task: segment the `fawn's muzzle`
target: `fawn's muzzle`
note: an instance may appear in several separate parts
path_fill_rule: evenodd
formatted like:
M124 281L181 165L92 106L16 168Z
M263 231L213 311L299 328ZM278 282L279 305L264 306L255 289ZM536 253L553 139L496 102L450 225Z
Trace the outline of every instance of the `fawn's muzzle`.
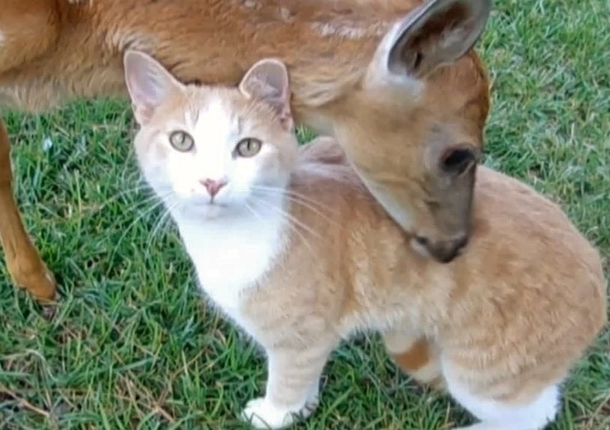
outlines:
M460 255L468 243L468 236L465 235L455 239L433 242L424 237L416 237L415 240L419 246L423 247L432 258L441 263L448 263L454 260L458 256Z

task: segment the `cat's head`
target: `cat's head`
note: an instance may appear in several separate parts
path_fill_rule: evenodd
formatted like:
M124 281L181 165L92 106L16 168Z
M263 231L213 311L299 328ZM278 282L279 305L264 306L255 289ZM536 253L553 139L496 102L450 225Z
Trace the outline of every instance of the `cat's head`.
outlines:
M137 51L127 51L124 58L125 78L136 120L140 127L135 138L136 157L145 179L172 210L178 209L206 217L213 217L247 209L249 202L263 195L280 191L286 186L295 164L298 147L289 105L290 95L288 73L284 64L274 59L261 60L248 71L237 88L184 85L150 55Z

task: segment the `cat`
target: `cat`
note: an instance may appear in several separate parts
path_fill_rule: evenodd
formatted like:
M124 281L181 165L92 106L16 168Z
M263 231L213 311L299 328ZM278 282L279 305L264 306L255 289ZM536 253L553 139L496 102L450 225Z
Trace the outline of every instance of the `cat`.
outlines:
M200 287L213 304L265 349L268 371L265 396L249 401L240 415L256 428L284 428L314 412L319 400L319 380L329 355L341 340L358 331L379 331L392 358L418 381L443 388L480 421L467 428L473 430L540 430L557 417L561 384L606 322L606 284L598 251L579 233L559 207L519 181L482 166L477 168L473 237L462 256L449 264L434 262L407 246L411 238L393 221L358 178L343 151L333 139L321 137L299 148L291 115L289 77L285 64L274 58L259 60L243 77L238 87L183 85L158 62L143 52L129 50L124 57L125 77L138 129L134 139L136 158L144 178L172 215L197 274Z

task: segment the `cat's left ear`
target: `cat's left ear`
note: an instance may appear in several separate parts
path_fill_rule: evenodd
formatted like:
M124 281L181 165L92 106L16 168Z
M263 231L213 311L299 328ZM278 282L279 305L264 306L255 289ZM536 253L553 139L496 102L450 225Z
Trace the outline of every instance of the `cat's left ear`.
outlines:
M294 126L290 106L291 91L290 90L288 70L284 63L277 59L270 58L261 60L254 64L245 75L239 85L239 90L248 98L255 98L270 104L278 113L282 122L287 129L292 130Z
M149 122L154 112L167 98L172 92L177 90L183 86L176 78L157 61L152 57L144 52L133 50L127 50L124 56L124 71L127 88L131 99L134 115L137 122L141 125L145 124Z

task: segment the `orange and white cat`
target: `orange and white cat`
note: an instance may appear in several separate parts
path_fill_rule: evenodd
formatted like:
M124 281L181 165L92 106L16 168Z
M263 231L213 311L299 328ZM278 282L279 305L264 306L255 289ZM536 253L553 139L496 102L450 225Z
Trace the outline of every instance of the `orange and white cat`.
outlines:
M606 321L606 286L599 255L558 207L520 182L480 166L475 187L473 235L466 254L446 265L421 256L407 245L411 238L392 220L357 177L337 143L329 138L318 139L300 149L295 138L289 103L290 96L288 71L280 60L268 59L257 62L244 76L238 88L184 86L149 55L129 50L124 60L127 83L139 129L134 142L142 174L171 213L195 267L201 288L214 304L264 348L269 369L265 396L249 401L242 415L257 428L282 428L313 412L319 400L318 382L329 355L341 340L360 330L380 331L394 360L421 382L441 386L480 421L469 430L541 430L556 417L560 399L560 385ZM426 350L426 360L410 368L406 359L417 351Z

